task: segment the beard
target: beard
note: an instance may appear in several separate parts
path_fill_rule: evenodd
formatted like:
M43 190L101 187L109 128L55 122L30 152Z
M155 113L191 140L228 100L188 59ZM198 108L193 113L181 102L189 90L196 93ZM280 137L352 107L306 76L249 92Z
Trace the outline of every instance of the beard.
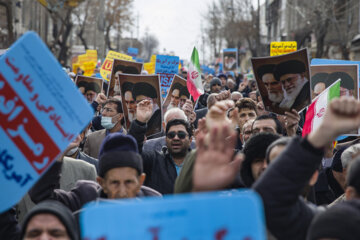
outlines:
M283 99L284 95L283 92L278 92L276 93L269 93L268 96L269 100L275 103L280 103Z
M136 119L136 113L128 112L128 118L130 122L131 122Z
M181 148L181 149L174 152L171 148L168 148L168 150L172 157L177 158L181 158L185 157L188 151L188 148L186 147L185 147Z

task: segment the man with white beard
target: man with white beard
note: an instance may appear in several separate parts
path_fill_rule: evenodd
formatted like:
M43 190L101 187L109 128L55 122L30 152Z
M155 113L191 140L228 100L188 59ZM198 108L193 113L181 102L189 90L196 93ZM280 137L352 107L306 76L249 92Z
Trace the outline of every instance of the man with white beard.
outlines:
M284 97L284 92L281 83L274 78L274 76L273 72L275 68L275 64L267 64L259 67L257 71L259 78L263 81L264 85L267 90L268 96L267 94L268 100L272 101L271 102L272 107L279 107L279 105L283 99Z
M130 126L130 124L131 122L136 119L136 107L137 107L135 99L134 100L132 92L133 90L134 84L130 82L125 82L122 86L122 93L124 97L125 103L127 110L128 113L126 121L126 126L128 130Z
M279 106L289 111L292 109L296 109L298 111L302 110L305 107L310 104L311 100L310 95L310 83L305 75L306 71L306 68L304 63L298 60L289 60L284 62L279 63L275 68L274 72L274 76L277 81L281 82L284 93L284 97Z

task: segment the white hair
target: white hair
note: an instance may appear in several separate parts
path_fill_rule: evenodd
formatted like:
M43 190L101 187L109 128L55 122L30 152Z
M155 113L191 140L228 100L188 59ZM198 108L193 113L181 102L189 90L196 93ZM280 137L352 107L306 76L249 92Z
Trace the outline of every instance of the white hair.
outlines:
M182 109L175 107L173 108L172 108L166 111L166 113L164 115L164 120L165 124L171 120L173 119L171 119L167 120L170 114L171 115L177 115L176 119L182 119L186 121L187 121L187 117L185 113Z
M341 155L341 161L343 168L347 168L350 164L350 162L356 158L356 157L360 155L360 143L353 145L345 149L344 151Z

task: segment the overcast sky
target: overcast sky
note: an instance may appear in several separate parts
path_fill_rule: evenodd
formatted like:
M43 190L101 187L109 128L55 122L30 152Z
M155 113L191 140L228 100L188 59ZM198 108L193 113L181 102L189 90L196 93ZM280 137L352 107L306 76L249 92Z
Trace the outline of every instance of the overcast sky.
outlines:
M167 53L168 52L172 51L182 59L189 59L193 48L195 45L200 52L201 42L201 22L203 22L203 15L207 12L208 6L215 0L135 0L134 5L134 15L139 14L139 36L141 39L144 35L146 30L157 37L159 41L159 49L161 54L165 48ZM136 27L134 27L133 37L137 37ZM205 23L203 23L203 27L205 27Z

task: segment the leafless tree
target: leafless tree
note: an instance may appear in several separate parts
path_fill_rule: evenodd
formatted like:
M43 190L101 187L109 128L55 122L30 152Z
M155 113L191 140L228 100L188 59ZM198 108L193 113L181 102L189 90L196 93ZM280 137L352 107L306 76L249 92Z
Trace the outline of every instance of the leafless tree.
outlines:
M152 54L154 54L154 53L159 45L159 42L155 35L150 34L146 29L145 35L142 39L143 46L144 58L145 60L149 60Z

